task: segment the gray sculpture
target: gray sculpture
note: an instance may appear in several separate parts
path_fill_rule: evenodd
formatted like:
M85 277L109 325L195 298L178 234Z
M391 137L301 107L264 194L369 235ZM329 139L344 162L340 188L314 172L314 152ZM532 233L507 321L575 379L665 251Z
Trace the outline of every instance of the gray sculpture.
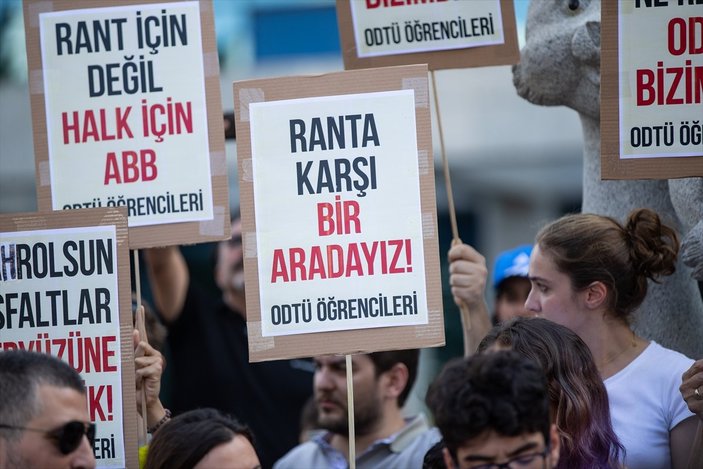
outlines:
M519 95L534 104L551 106L564 105L578 112L581 120L584 140L583 211L608 215L622 221L633 208L647 207L656 211L683 236L682 252L674 275L664 278L661 284L651 282L647 299L635 314L633 326L638 334L694 358L703 357L703 303L694 274L698 280L703 280L703 178L661 180L601 180L600 139L600 22L601 6L599 0L530 0L526 29L526 45L521 51L520 63L513 68L513 80Z

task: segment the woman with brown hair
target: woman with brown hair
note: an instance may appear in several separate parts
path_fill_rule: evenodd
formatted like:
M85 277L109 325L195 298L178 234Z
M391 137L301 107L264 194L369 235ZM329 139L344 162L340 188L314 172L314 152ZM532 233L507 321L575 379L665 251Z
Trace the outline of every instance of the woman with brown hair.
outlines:
M679 353L636 335L630 326L631 315L646 297L648 280L656 281L659 276L673 274L679 247L678 236L673 229L662 223L658 215L649 209L637 209L631 213L624 225L609 217L593 214L579 214L565 216L546 226L538 233L528 272L533 286L525 305L530 311L567 327L579 335L588 346L608 392L613 427L626 451L625 465L631 468L685 468L696 430L696 422L678 390L683 372L689 368L694 361Z
M198 469L202 468L235 469L262 469L254 447L254 437L249 428L234 418L212 408L202 408L183 413L169 421L155 434L149 446L145 465L145 469Z
M478 353L504 349L512 349L540 364L545 373L551 408L552 420L556 425L560 440L560 455L557 469L608 469L620 467L620 460L623 450L612 428L609 410L607 393L588 347L575 333L563 326L542 318L517 317L493 327L478 346Z

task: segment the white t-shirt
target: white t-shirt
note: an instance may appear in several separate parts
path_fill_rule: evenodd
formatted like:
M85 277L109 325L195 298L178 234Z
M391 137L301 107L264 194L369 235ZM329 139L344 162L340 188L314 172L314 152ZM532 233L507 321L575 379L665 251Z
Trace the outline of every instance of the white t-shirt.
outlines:
M695 414L690 412L679 390L683 373L692 365L693 360L676 351L667 349L652 341L643 352L624 369L604 381L608 394L612 424L615 432L626 451L625 464L629 469L666 469L671 467L671 459L669 441L669 433L678 423Z

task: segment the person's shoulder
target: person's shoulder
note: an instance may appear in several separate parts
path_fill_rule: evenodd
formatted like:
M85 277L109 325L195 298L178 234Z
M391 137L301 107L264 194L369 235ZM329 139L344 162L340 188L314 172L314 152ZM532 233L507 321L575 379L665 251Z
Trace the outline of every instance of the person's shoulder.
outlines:
M415 434L412 440L401 448L395 447L384 462L384 467L395 469L411 467L422 467L423 462L426 454L435 444L441 440L441 435L439 431L436 427L431 427Z
M614 394L629 394L634 381L641 386L655 386L660 389L667 389L675 382L680 382L681 375L689 365L686 357L678 352L664 347L654 341L650 341L642 351L626 366L615 374L605 379L604 383L612 401Z
M274 464L274 469L296 469L302 467L313 467L316 459L322 456L322 452L319 444L311 440L303 443L293 448Z
M672 349L667 348L652 340L650 344L645 351L648 355L648 361L655 359L666 365L665 369L673 369L677 370L683 367L687 369L695 361L682 353Z
M678 351L666 348L652 340L645 350L627 367L623 377L626 381L634 379L640 382L647 382L667 390L673 387L677 388L681 381L681 376L692 364L694 361ZM631 382L626 384L630 386Z
M442 439L439 429L435 427L431 427L426 430L417 436L413 442L409 446L410 451L420 456L424 459L424 456L430 448Z
M441 435L437 427L429 427L424 416L420 415L410 419L405 428L392 444L394 451L400 453L421 451L423 455L428 449L441 439Z
M442 439L441 433L437 427L431 427L417 437L416 445L421 446L426 446L429 448Z

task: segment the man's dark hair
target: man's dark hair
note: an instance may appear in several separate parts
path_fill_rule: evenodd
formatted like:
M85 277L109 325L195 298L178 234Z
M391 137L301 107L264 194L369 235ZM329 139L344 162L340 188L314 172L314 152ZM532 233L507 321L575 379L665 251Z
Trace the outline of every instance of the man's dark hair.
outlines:
M186 412L172 419L156 432L149 446L145 469L189 469L193 467L209 453L215 447L229 442L238 435L244 436L255 447L254 437L250 429L232 417L228 416L213 408L204 408Z
M405 388L398 397L398 406L402 407L410 393L416 379L419 359L419 349L404 350L380 352L371 353L368 355L374 364L375 368L375 375L377 378L380 374L389 370L397 363L402 363L408 368L408 381Z
M422 469L447 469L444 459L443 452L444 447L445 447L444 443L441 439L427 451L424 457L423 462Z
M538 432L544 434L545 444L549 444L550 410L545 377L541 367L532 360L512 350L475 355L465 359L459 359L449 362L428 390L426 401L434 416L436 424L452 457L456 459L457 449L471 440L491 430L500 435L509 437Z
M37 391L40 385L48 385L63 388L70 388L84 394L85 390L83 382L79 374L68 364L53 356L43 353L20 350L0 351L0 424L10 426L23 427L42 411L42 403L37 400ZM0 432L0 439L13 440L20 437L22 431L3 428Z

